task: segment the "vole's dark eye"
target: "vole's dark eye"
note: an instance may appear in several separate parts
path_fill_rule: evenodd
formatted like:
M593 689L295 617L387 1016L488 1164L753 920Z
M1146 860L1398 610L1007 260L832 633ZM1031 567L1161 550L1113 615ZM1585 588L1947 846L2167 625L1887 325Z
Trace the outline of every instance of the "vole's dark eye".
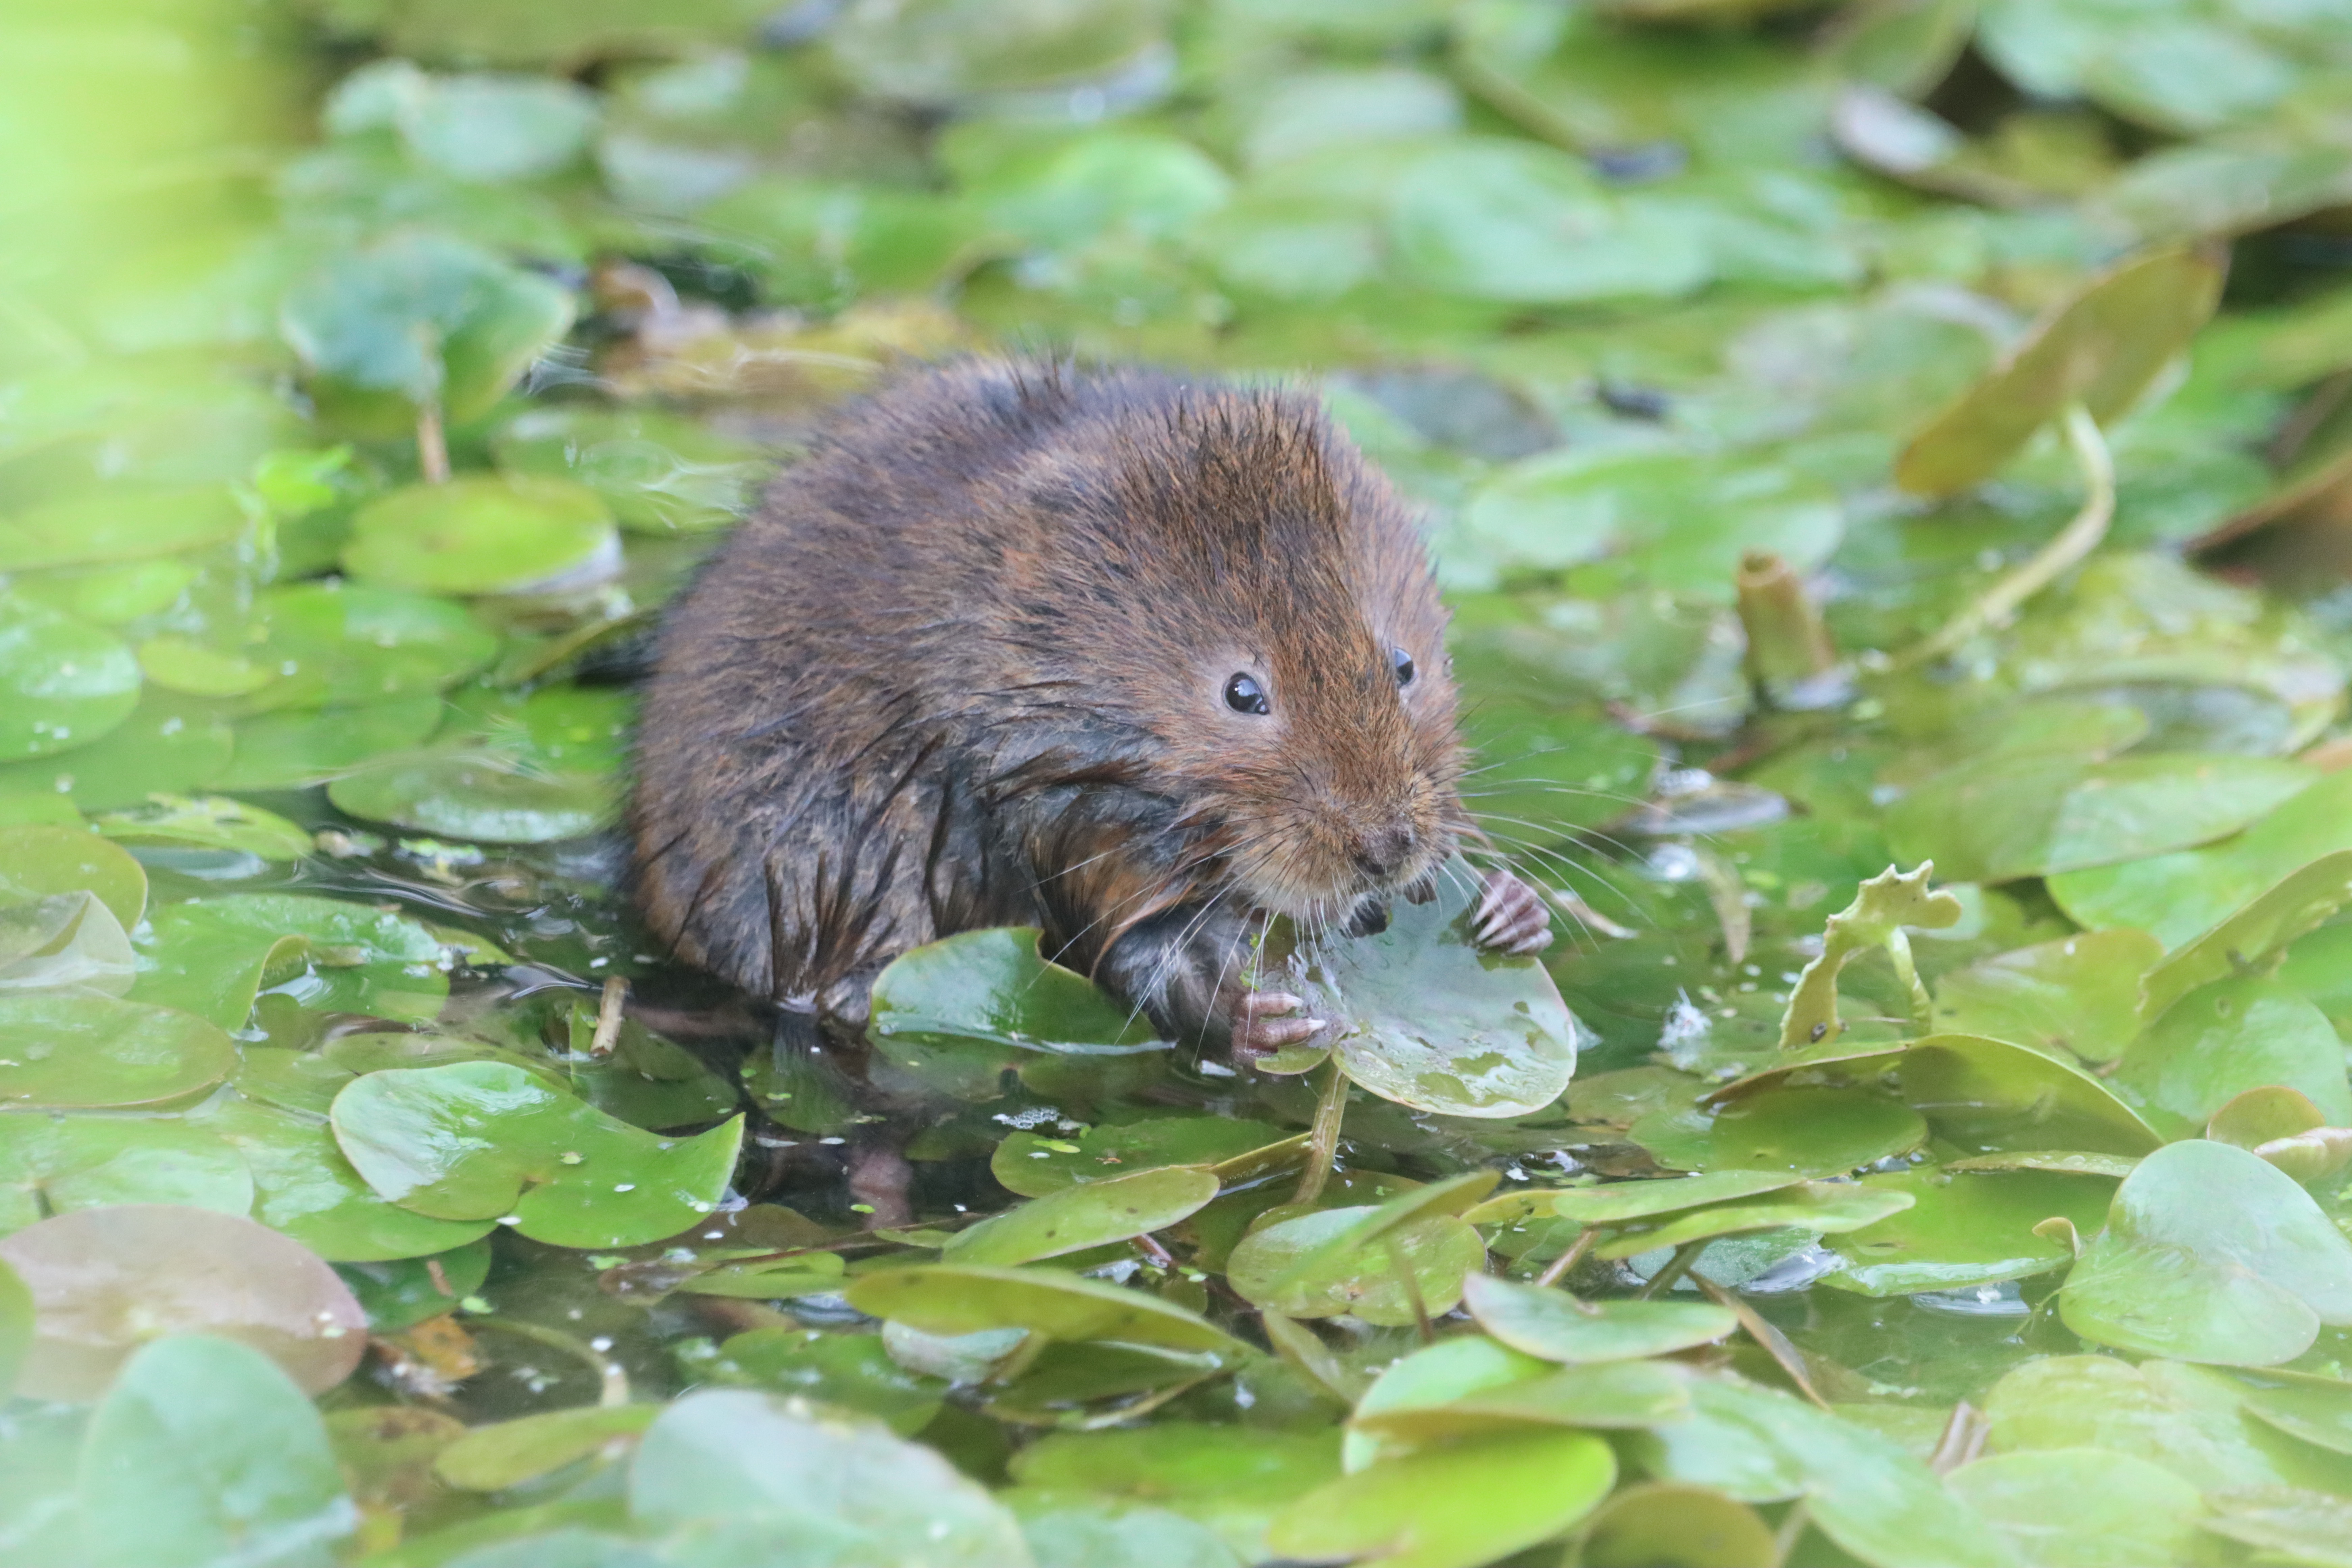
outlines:
M1229 707L1238 712L1262 716L1270 713L1270 704L1261 682L1246 673L1236 673L1227 680L1223 692L1224 700Z
M1401 647L1395 647L1391 650L1391 663L1397 683L1400 688L1408 686L1415 679L1416 667L1410 654Z

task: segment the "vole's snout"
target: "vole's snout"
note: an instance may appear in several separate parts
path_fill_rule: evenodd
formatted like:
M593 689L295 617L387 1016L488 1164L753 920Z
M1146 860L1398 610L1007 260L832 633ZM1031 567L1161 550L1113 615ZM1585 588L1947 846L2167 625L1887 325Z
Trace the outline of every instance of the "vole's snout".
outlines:
M1381 882L1391 879L1412 858L1419 847L1417 835L1409 821L1396 820L1359 830L1351 836L1349 847L1353 865L1368 878Z

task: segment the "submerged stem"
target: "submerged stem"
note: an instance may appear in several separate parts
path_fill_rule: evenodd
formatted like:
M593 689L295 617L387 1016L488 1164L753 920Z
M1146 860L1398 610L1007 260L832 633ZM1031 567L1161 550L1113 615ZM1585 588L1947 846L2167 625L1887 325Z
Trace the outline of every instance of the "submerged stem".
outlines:
M441 411L438 404L429 403L419 407L415 429L421 474L430 483L445 483L452 477Z
M2115 511L2115 479L2112 459L2097 425L2080 403L2069 404L2063 416L2063 428L2088 489L2084 503L2072 520L2032 558L1993 585L1929 637L1895 658L1897 665L1915 665L1947 656L1986 629L2005 624L2023 603L2085 557L2105 538Z
M1535 1282L1539 1287L1549 1287L1558 1283L1589 1250L1599 1236L1599 1227L1586 1226L1580 1233L1574 1242L1538 1276Z
M1335 1054L1328 1064L1328 1077L1318 1101L1306 1154L1305 1169L1292 1200L1295 1205L1311 1205L1318 1199L1333 1167L1344 1110L1348 1080Z

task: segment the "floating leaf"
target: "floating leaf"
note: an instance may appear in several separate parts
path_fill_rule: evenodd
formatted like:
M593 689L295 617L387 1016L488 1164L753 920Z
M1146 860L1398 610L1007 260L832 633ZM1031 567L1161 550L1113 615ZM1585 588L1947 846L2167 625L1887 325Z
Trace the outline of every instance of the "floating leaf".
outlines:
M2142 984L2142 1014L2149 1019L2160 1018L2179 998L2204 984L2261 972L2281 962L2294 941L2315 930L2352 898L2352 854L2338 851L2294 872L2178 950L2147 973Z
M451 423L463 423L486 411L571 324L574 310L571 294L547 279L510 268L472 245L437 235L408 233L341 255L299 283L285 300L280 327L316 379L315 390L327 412L355 430L375 435L405 435L417 407L437 404Z
M227 1029L244 1026L258 989L285 987L306 1006L420 1023L437 1016L447 994L446 963L439 942L418 923L359 903L293 894L257 893L190 900L155 910L140 942L141 974L133 994L136 1000L184 1009Z
M2195 1136L2222 1108L2245 1091L2272 1085L2298 1089L2323 1113L2323 1124L2352 1125L2352 1087L2347 1083L2342 1043L2320 1009L2273 981L2228 979L2186 994L2124 1052L2109 1081L2134 1097L2143 1118L2170 1138Z
M1058 1256L1152 1233L1181 1222L1217 1195L1218 1180L1204 1171L1178 1168L1143 1172L1070 1187L1030 1201L958 1233L942 1249L943 1262L979 1266L1011 1266Z
M1736 1100L1714 1112L1694 1107L1649 1113L1634 1122L1625 1135L1664 1166L1695 1171L1781 1172L1801 1176L1834 1176L1917 1148L1927 1139L1927 1128L1916 1110L1879 1095L1855 1089L1768 1088Z
M2160 942L2144 931L2122 930L2085 932L2009 952L1946 975L1936 984L1934 1018L1941 1032L1990 1037L2095 1063L2114 1059L2139 1031L2140 976L2164 956Z
M1382 1449L1381 1436L1393 1416L1401 1433L1408 1432L1414 1413L1546 1375L1555 1364L1509 1348L1481 1334L1445 1339L1410 1352L1386 1367L1358 1399L1341 1456L1348 1473L1363 1470Z
M202 1018L173 1009L118 1000L94 992L68 991L0 995L0 1105L28 1110L122 1108L160 1105L185 1099L224 1079L236 1064L235 1045L221 1030Z
M2063 1239L2037 1233L2036 1227L2053 1216L2068 1219L2079 1236L2094 1233L2105 1216L2113 1188L2095 1177L2028 1171L1954 1175L1932 1169L1865 1177L1863 1184L1874 1190L1903 1193L1915 1200L1910 1206L1872 1224L1837 1235L1826 1244L1847 1261L1845 1268L1824 1282L1874 1297L1961 1289L2035 1275L2073 1261L2074 1252Z
M474 1427L441 1451L433 1465L435 1475L444 1483L466 1491L488 1492L502 1490L543 1477L599 1451L625 1451L662 1412L661 1405L624 1405L559 1410Z
M1233 1289L1253 1303L1295 1318L1320 1318L1346 1313L1376 1324L1401 1326L1449 1311L1462 1298L1465 1279L1485 1261L1485 1248L1473 1229L1450 1215L1427 1215L1362 1247L1337 1247L1379 1211L1367 1207L1342 1207L1308 1213L1253 1231L1234 1248L1226 1268Z
M407 751L426 739L443 721L443 706L437 698L425 696L370 706L269 714L238 723L235 734L235 755L227 769L212 781L219 788L258 791L294 788L327 782L381 754Z
M463 747L393 756L347 773L329 785L330 800L352 816L453 837L496 844L532 844L583 837L607 825L616 813L615 790L608 776L584 773L550 774L488 748Z
M364 1348L365 1315L332 1269L299 1244L246 1218L174 1205L130 1205L59 1214L0 1239L0 1256L32 1290L37 1311L35 1344L19 1379L17 1393L32 1397L84 1401L98 1397L127 1358L147 1342L177 1333L201 1333L234 1339L265 1352L310 1394L335 1387L356 1367Z
M624 529L645 533L691 533L723 528L750 510L767 468L759 451L701 425L641 408L608 409L570 405L534 407L506 425L492 444L500 468L510 475L572 480L597 492Z
M761 1388L773 1393L794 1394L881 1419L901 1436L914 1436L939 1413L947 1385L940 1379L906 1369L892 1357L882 1335L833 1332L776 1325L733 1335L699 1369L712 1379Z
M1022 1328L1053 1340L1074 1342L1106 1340L1230 1357L1243 1353L1239 1343L1196 1315L1136 1290L1047 1270L939 1265L889 1269L862 1276L845 1294L861 1310L934 1334L951 1336L1004 1328Z
M9 595L0 594L0 761L46 757L90 744L125 722L137 704L142 676L130 648L112 634L60 613Z
M1585 1527L1579 1560L1584 1568L1739 1568L1773 1560L1777 1548L1772 1533L1754 1510L1717 1492L1700 1488L1655 1483L1621 1488Z
M2066 1326L2095 1342L2141 1353L2197 1362L2265 1367L2292 1359L2311 1345L2322 1323L2352 1325L2352 1245L2292 1179L2248 1152L2202 1139L2170 1144L2143 1160L2115 1194L2107 1225L2071 1272L2060 1300Z
M1327 1484L1299 1500L1276 1517L1268 1532L1269 1544L1284 1557L1324 1560L1345 1557L1398 1568L1467 1568L1506 1557L1566 1530L1597 1505L1615 1482L1617 1466L1606 1443L1580 1432L1533 1432L1467 1438L1444 1447L1423 1449Z
M320 1415L281 1367L253 1348L201 1332L150 1344L132 1358L91 1420L79 1478L80 1510L94 1563L106 1568L204 1568L240 1561L298 1568L321 1568L332 1560L331 1547L359 1525Z
M1259 959L1260 982L1301 994L1316 1016L1337 1023L1336 1054L1349 1078L1379 1096L1418 1110L1453 1116L1495 1118L1529 1114L1555 1101L1572 1077L1581 1029L1538 962L1481 951L1468 933L1483 879L1458 859L1437 876L1437 894L1426 903L1396 902L1387 928L1376 936L1320 943L1314 959L1276 948Z
M1643 1428L1681 1416L1689 1407L1682 1379L1666 1364L1640 1359L1549 1369L1538 1375L1464 1394L1443 1403L1391 1405L1373 1413L1358 1408L1354 1429L1418 1443L1502 1430L1547 1426L1592 1429Z
M337 580L270 588L257 595L257 616L267 635L255 658L266 659L280 671L280 680L248 700L256 710L324 704L370 705L428 697L485 667L496 654L499 642L459 605L442 598Z
M1937 1034L1916 1042L1897 1058L1897 1075L1904 1097L1923 1114L1937 1134L1973 1152L2007 1149L2053 1149L2133 1155L2143 1154L2162 1142L2160 1135L2095 1076L2025 1046L1978 1037Z
M393 1334L455 1310L465 1298L477 1293L487 1278L491 1261L491 1248L483 1240L423 1258L342 1262L335 1269L365 1310L372 1333Z
M311 852L310 833L285 817L249 804L219 796L191 797L159 794L144 806L100 815L95 824L101 836L123 842L174 845L234 851L277 862L295 860Z
M1148 1024L1137 1022L1084 977L1044 960L1038 952L1038 932L1033 928L1003 928L966 932L911 950L888 964L875 981L871 1032L887 1055L897 1041L938 1047L973 1043L1039 1051L1118 1055L1160 1048Z
M130 940L113 913L90 892L57 893L28 904L0 905L0 993L79 988L120 997L131 989L135 969Z
M2006 1534L2021 1560L2036 1563L2077 1564L2194 1561L2201 1501L2196 1486L2144 1459L2095 1448L1996 1456L1964 1465L1947 1479L1948 1489Z
M249 1211L255 1195L254 1181L241 1155L210 1131L175 1118L51 1117L0 1117L0 1230L13 1230L47 1215L125 1204L178 1204L243 1216Z
M937 1452L897 1438L877 1424L823 1413L805 1403L742 1390L701 1390L664 1409L642 1438L627 1481L631 1516L646 1529L673 1530L704 1521L753 1526L771 1545L760 1557L772 1557L795 1542L823 1542L837 1561L919 1563L929 1568L1024 1568L1030 1557L1013 1517L978 1484L962 1476Z
M559 1092L533 1074L499 1061L475 1061L368 1073L337 1094L331 1117L337 1142L367 1184L387 1200L430 1217L460 1221L510 1216L520 1234L563 1247L638 1246L675 1235L715 1209L731 1175L743 1130L740 1118L687 1138L661 1138L627 1125Z
M2294 1563L2336 1565L2347 1561L2342 1546L2352 1528L2352 1506L2340 1497L2290 1488L2276 1488L2221 1494L2208 1499L2209 1513L2199 1521L2201 1527L2260 1552L2278 1553Z
M1970 761L1916 785L1887 812L1889 844L1901 860L1933 859L1949 880L1990 883L2134 860L2222 838L2264 816L2313 782L2311 772L2294 763L2268 758L2164 752L2095 762L2074 756L1997 755Z
M460 595L520 593L580 585L612 574L620 564L620 549L612 517L602 498L585 487L558 479L470 477L440 483L406 486L378 498L358 511L341 561L355 578L397 590Z
M1996 473L2038 428L2077 402L2100 424L2110 423L2126 410L2210 314L2218 301L2222 270L2219 258L2201 250L2176 248L2152 251L2126 260L2097 278L2037 324L1999 363L1915 435L1896 465L1897 483L1916 493L1944 496L1967 488Z
M95 563L127 562L201 550L235 540L250 526L226 486L158 489L109 488L97 494L63 500L16 512L0 533L0 571L21 572ZM165 595L163 606L178 595Z
M86 889L99 897L125 929L137 925L143 912L148 890L146 872L130 854L79 826L29 825L0 827L0 903L31 902L57 894Z
M241 1154L254 1182L254 1216L331 1262L363 1262L427 1257L472 1243L493 1228L494 1220L454 1221L431 1217L389 1203L368 1186L340 1149L326 1118L242 1100L207 1108L201 1121Z
M1680 1247L1716 1237L1785 1228L1828 1236L1872 1226L1911 1206L1912 1194L1840 1182L1808 1182L1763 1197L1702 1209L1670 1218L1656 1227L1614 1236L1593 1250L1603 1258L1629 1258L1657 1247Z
M1780 1172L1731 1169L1711 1171L1663 1180L1619 1183L1566 1190L1548 1195L1554 1213L1585 1226L1612 1226L1663 1216L1769 1193L1798 1184L1801 1176Z
M1723 1339L1738 1330L1738 1318L1726 1309L1707 1303L1636 1300L1585 1301L1559 1289L1514 1283L1482 1275L1470 1278L1465 1291L1465 1304L1483 1328L1509 1347L1547 1360L1574 1364L1630 1360L1677 1351Z
M1211 1166L1285 1142L1285 1131L1269 1123L1232 1121L1213 1115L1147 1119L1139 1121L1089 1128L1067 1139L1016 1130L998 1143L990 1163L992 1175L1008 1189L1024 1197L1040 1197L1075 1184L1116 1178L1135 1170L1178 1165Z

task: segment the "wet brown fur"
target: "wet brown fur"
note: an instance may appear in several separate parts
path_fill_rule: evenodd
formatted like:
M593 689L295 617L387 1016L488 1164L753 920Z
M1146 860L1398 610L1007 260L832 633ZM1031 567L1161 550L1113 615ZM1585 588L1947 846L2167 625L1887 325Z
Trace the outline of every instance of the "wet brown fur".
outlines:
M1169 1029L1217 1040L1230 1023L1233 946L1253 908L1334 921L1428 877L1454 843L1461 759L1443 640L1445 618L1412 515L1309 396L1131 370L1085 372L1042 363L969 362L913 375L846 415L817 455L787 472L670 614L643 710L633 824L643 910L682 956L752 991L856 1023L877 969L912 945L980 925L1041 924L1064 961L1096 973ZM1266 683L1271 716L1235 714L1222 695L1237 670ZM1400 691L1391 647L1408 650L1418 675Z

